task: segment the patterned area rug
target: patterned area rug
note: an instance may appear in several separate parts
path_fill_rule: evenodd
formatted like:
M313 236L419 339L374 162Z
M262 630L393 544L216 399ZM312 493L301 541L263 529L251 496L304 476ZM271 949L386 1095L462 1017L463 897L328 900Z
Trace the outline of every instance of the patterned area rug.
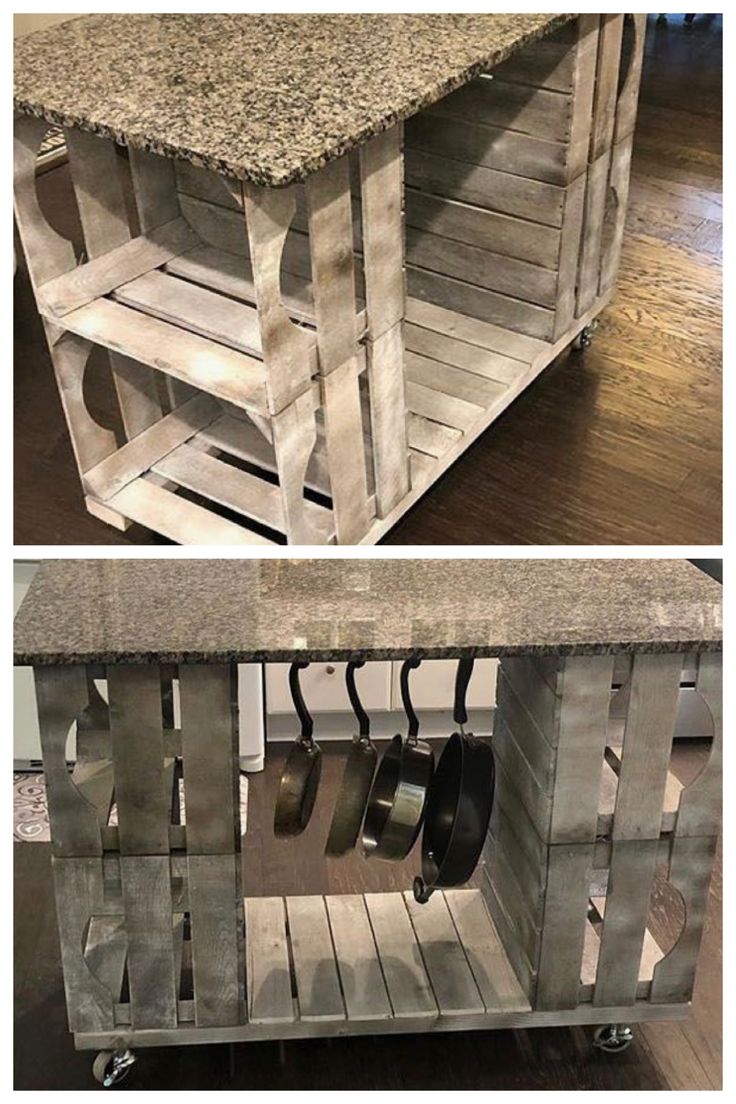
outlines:
M34 842L49 842L50 835L45 780L43 774L38 772L14 772L13 788L14 792L13 832L14 840ZM240 779L241 833L245 835L247 820L248 780L242 773ZM180 815L181 823L186 823L183 782L180 782ZM117 808L113 803L108 822L111 826L117 824Z

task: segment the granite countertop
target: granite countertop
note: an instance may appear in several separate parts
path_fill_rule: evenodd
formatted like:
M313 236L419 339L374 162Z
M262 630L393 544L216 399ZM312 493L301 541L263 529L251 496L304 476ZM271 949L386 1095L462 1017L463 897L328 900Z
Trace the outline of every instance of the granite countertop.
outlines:
M47 561L39 568L15 621L15 664L281 660L396 659L414 655L435 658L462 655L575 654L720 650L722 638L721 586L684 560L243 560L115 559Z
M270 187L298 180L468 81L471 77L500 63L521 46L561 26L572 16L556 14L109 14L83 16L15 41L15 108L60 125L75 126L115 139L119 143L150 150Z

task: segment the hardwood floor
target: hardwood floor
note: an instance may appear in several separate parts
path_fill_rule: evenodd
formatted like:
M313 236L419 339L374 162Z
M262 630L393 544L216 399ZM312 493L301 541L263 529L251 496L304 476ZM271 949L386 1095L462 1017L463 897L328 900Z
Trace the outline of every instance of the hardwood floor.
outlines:
M291 1041L281 1051L277 1043L239 1044L230 1053L225 1045L144 1050L124 1087L132 1089L322 1089L569 1090L716 1089L721 1086L722 886L720 853L712 883L691 1019L684 1022L641 1025L629 1050L615 1057L592 1050L590 1029L570 1028L371 1037ZM94 1089L91 1071L92 1052L75 1052L67 1030L51 882L48 844L15 844L15 1089ZM323 849L342 768L344 746L325 743L322 779L313 821L302 837L277 841L271 831L273 803L287 746L270 745L264 773L250 776L248 825L243 852L244 891L250 895L343 892L408 888L419 861L416 855L399 864L366 863L355 854L340 860L325 860ZM653 897L654 933L665 948L680 930L682 915L676 896L661 883ZM707 753L702 743L677 743L674 754L674 772L686 783L697 775Z
M628 230L618 290L589 351L563 355L454 466L385 539L388 544L721 544L721 349L722 221L721 166L722 22L719 16L698 17L691 31L684 31L681 16L671 16L666 26L650 20L639 120L636 136ZM122 535L85 512L43 336L24 272L16 277L15 394L15 541L20 544L74 544L167 543L136 525ZM40 178L41 201L56 226L79 237L67 169L63 166ZM89 370L87 388L91 407L104 424L112 424L105 365L100 357L100 371Z

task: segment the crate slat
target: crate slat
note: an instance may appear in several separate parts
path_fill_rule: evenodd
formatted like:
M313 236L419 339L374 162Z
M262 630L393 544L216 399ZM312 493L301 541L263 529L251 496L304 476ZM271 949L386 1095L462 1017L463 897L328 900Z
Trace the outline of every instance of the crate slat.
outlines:
M425 965L440 1012L444 1016L450 1016L484 1012L485 1007L442 893L435 893L426 904L418 905L410 891L403 894L407 909L421 950Z
M235 854L189 854L187 860L190 911L195 1025L200 1026L229 1026L241 1022L241 979L243 974L239 944L237 905L239 900L239 856Z
M391 1017L391 1008L377 950L363 897L359 894L327 896L326 905L347 1016L349 1020L385 1019Z
M246 965L246 985L248 996L248 1018L250 1022L267 1024L290 1023L295 1019L294 1001L292 995L285 908L283 897L246 898L244 902L245 917Z
M435 1018L438 1014L437 1006L426 971L419 946L401 894L397 893L365 893L365 901L394 1015L396 1019L409 1018Z
M120 866L128 947L128 978L130 994L131 1023L135 1029L174 1027L177 1023L177 1000L179 979L176 972L172 926L172 905L169 855L121 855Z
M324 899L320 896L286 897L286 903L290 942L295 973L300 1019L307 1021L345 1020L345 1013Z
M508 961L486 909L480 890L445 890L443 894L478 988L488 1011L501 1009L527 1010L531 1007Z

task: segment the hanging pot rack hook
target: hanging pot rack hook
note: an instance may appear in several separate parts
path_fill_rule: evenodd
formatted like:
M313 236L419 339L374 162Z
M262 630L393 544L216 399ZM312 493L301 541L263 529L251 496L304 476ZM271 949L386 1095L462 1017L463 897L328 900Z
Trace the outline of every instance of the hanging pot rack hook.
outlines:
M308 661L295 661L289 667L289 687L295 711L299 719L301 730L300 738L303 742L311 743L313 738L314 722L305 702L302 691L299 672L310 665Z
M360 699L355 680L355 671L365 665L365 660L355 660L347 662L345 675L347 691L351 706L358 722L358 733L361 739L367 739L370 734L370 719Z
M417 657L413 657L404 661L401 668L400 677L400 686L402 703L408 722L408 736L412 741L416 740L419 730L419 721L411 700L409 688L409 677L410 671L419 667L422 661Z
M454 699L453 718L459 729L460 733L464 733L464 727L467 722L467 712L466 701L468 685L474 668L475 661L473 657L463 657L459 659L456 674Z

